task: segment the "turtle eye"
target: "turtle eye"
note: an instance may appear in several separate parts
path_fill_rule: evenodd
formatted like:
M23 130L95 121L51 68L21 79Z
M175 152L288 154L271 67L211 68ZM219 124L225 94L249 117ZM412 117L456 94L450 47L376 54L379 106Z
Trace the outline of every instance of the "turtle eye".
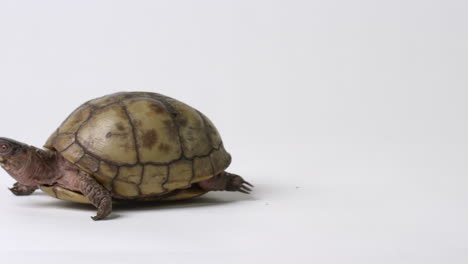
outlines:
M9 151L10 148L8 144L1 144L0 147L0 153L4 153Z

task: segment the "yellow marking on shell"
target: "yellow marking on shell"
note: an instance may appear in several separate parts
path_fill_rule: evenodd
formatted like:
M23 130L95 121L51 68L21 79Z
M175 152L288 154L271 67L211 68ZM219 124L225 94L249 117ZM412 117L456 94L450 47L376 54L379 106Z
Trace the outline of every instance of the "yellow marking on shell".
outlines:
M197 182L213 177L214 173L213 174L213 169L211 164L210 157L204 157L202 158L196 158L193 160L194 164L194 172L195 174L192 180L192 183Z
M62 134L57 136L56 136L54 140L53 141L53 149L54 147L57 151L61 152L67 148L76 141L75 140L74 134Z
M75 163L82 158L84 154L85 154L83 149L77 144L75 144L77 143L73 144L68 148L64 151L62 153L63 156L73 163Z
M162 103L156 100L137 98L134 100L125 100L124 102L135 127L137 144L141 162L149 162L168 163L181 157L181 149L177 129L169 112L167 111Z
M57 197L54 191L52 186L48 186L40 185L39 187L42 191L51 196L55 198L57 198Z
M134 197L139 195L138 187L135 184L124 182L117 180L115 181L114 182L113 191L117 194L124 197Z
M169 174L167 182L164 184L164 188L168 190L172 190L186 187L190 185L190 180L192 177L192 162L188 160L180 160L169 165Z
M88 151L99 157L116 163L133 164L137 162L137 155L134 142L132 127L124 111L121 106L116 104L97 111L91 118L78 132L78 140Z
M162 186L166 180L168 175L168 166L163 166L147 165L144 169L144 173L140 188L143 195L148 195L164 193L166 190Z
M231 161L231 157L229 153L228 154L222 146L219 150L214 150L210 156L212 162L215 175L223 171L230 165Z
M71 191L58 186L45 186L41 185L40 188L42 191L51 196L62 200L80 203L86 204L90 204L89 200L81 194L76 192Z
M59 133L75 133L79 128L82 124L84 122L88 119L91 113L92 109L86 105L82 105L70 115L68 119L61 125L59 129Z
M206 155L212 150L212 146L205 127L204 122L202 118L195 109L181 102L177 101L173 99L167 99L167 102L179 113L175 118L177 123L179 127L179 131L182 143L184 155L188 158L192 158L195 156L201 156Z
M141 181L142 167L143 166L138 165L137 166L129 167L121 167L119 171L119 176L118 174L117 180L121 180L126 182L130 182L136 184L137 184Z
M105 162L101 161L100 164L99 170L98 170L97 174L103 175L105 177L112 179L117 175L118 169L116 166L110 165Z
M93 157L87 154L86 154L78 161L78 165L83 166L81 167L87 168L88 171L94 172L98 171L99 167L99 161Z

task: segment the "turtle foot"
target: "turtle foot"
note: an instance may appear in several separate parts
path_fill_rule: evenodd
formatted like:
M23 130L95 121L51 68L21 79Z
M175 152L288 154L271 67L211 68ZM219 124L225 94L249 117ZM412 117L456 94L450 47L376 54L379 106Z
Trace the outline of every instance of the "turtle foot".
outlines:
M253 185L246 181L241 177L237 175L231 174L232 178L228 182L226 189L228 191L237 191L243 193L248 194L252 191Z
M16 182L11 189L10 187L9 189L14 195L19 196L23 196L32 194L38 187L36 186L29 186L21 184L18 182Z
M248 194L252 191L253 185L246 181L239 175L233 174L227 172L223 172L215 177L201 182L199 182L199 186L203 189L209 191L223 191L221 190L239 192L243 193Z

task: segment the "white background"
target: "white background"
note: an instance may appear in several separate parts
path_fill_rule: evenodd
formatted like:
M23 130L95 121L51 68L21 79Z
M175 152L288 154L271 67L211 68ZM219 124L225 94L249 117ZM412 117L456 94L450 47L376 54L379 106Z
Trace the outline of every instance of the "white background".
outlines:
M98 260L113 263L468 263L468 164L467 116L468 54L468 5L466 1L432 0L354 1L342 0L312 1L242 1L16 1L0 1L0 134L41 147L49 135L72 110L86 100L113 92L136 90L159 92L181 100L201 110L216 124L233 159L230 171L240 174L257 186L252 195L216 192L188 202L115 209L111 221L93 222L90 218L95 212L94 208L55 200L39 192L27 197L15 197L6 189L15 182L4 171L0 171L0 250L2 263L94 263Z

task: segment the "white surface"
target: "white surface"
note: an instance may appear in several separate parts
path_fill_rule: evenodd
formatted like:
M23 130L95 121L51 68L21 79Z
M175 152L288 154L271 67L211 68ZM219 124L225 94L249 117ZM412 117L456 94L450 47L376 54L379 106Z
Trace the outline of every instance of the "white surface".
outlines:
M116 208L112 221L92 222L94 208L57 201L39 192L29 197L14 197L6 188L14 182L4 171L0 172L0 247L2 263L42 262L94 263L97 258L112 263L215 263L468 263L467 131L468 5L466 1L339 1L237 1L0 1L0 43L1 135L40 146L64 118L79 104L91 98L122 90L145 90L163 93L186 102L202 111L214 121L234 159L230 170L240 174L257 186L252 196L218 192L190 202L135 208Z

